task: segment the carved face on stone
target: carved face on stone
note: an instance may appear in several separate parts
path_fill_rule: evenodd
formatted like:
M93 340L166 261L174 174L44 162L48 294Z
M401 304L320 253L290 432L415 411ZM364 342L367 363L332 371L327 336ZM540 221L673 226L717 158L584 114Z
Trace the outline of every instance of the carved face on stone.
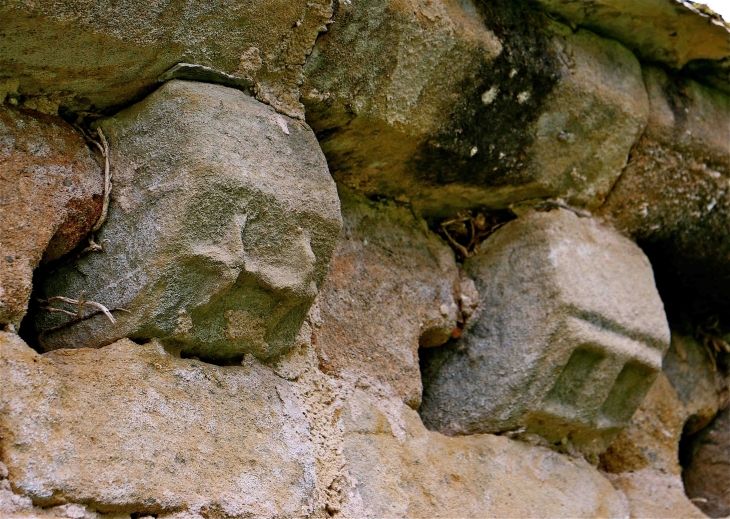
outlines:
M114 313L116 325L100 316L51 332L47 331L67 319L41 313L37 321L42 348L97 347L126 336L142 339L156 337L181 348L184 353L205 358L226 358L248 353L264 358L289 348L321 284L341 225L337 192L316 139L306 124L286 117L237 90L203 83L171 81L140 103L99 124L109 140L113 188L109 216L98 238L106 252L90 254L57 272L43 284L44 296L76 297L83 291L89 300L131 311Z
M648 259L635 243L593 220L562 210L533 213L508 223L483 242L479 253L465 261L465 271L474 278L480 297L480 316L458 341L421 357L424 389L420 411L426 425L447 434L466 434L523 430L541 435L553 443L569 440L590 456L603 451L615 433L624 427L642 401L661 368L663 356L669 345L669 328Z

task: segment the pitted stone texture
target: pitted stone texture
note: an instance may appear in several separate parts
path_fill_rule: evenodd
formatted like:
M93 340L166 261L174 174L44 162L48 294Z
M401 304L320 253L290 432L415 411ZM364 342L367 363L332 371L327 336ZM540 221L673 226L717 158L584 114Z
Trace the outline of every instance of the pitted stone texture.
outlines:
M458 305L454 299L459 280L453 251L407 208L388 202L373 202L340 187L344 227L330 266L329 274L318 298L319 321L312 331L323 371L343 375L344 370L354 377L364 377L387 385L410 406L419 407L422 389L418 360L418 346L437 346L447 341L457 324Z
M563 197L575 204L595 207L601 204L625 165L630 151L647 122L648 104L638 61L626 47L583 30L574 33L557 23L548 31L541 15L517 2L494 1L487 4L446 0L421 2L359 0L340 4L335 22L319 40L306 66L302 94L308 121L317 133L336 180L365 194L407 199L426 217L450 217L458 210L481 205L497 208L522 200L548 196Z
M218 367L193 360L176 358L166 353L157 341L140 346L126 339L101 349L65 350L39 355L14 335L3 333L0 337L0 375L3 385L0 395L0 447L13 489L30 497L36 505L49 506L72 502L92 505L99 511L144 514L189 509L210 517L293 517L306 514L314 487L314 457L305 419L287 383L251 359L243 366Z
M415 411L403 405L398 408L385 408L362 390L356 390L341 413L345 433L343 453L346 460L344 469L348 475L343 493L349 497L341 512L344 517L390 518L481 517L517 518L534 517L607 517L628 518L628 511L622 498L596 469L583 460L573 459L543 448L492 435L479 435L451 438L425 429Z
M730 251L730 110L730 96L686 78L668 76L663 70L647 67L643 71L652 110L644 136L632 151L632 158L600 212L611 218L616 228L638 240L653 262L658 284L669 307L673 305L691 313L710 315L722 311L730 315L730 301L726 296L730 288L730 272L727 261Z
M32 288L32 273L42 260L54 260L69 251L90 231L101 211L103 180L101 169L92 157L82 137L60 118L0 107L0 328L9 323L17 328L26 312Z
M606 474L617 490L624 494L628 502L631 518L642 519L648 518L655 519L704 519L708 518L685 495L682 481L680 476L653 469L644 469L620 474Z
M585 0L569 2L558 0L537 0L545 9L566 19L572 24L583 27L621 42L632 50L644 61L664 64L678 71L692 62L701 62L704 68L704 75L712 77L709 72L719 73L723 67L723 61L730 56L730 28L716 16L708 13L706 7L683 0L645 0L640 2L620 0ZM725 82L729 81L726 70Z
M505 431L524 427L554 442L569 440L595 454L605 448L604 441L626 424L652 384L669 343L669 331L662 304L655 287L650 264L639 248L631 241L589 219L580 218L571 212L560 210L544 213L532 213L505 225L481 245L480 253L466 261L465 270L474 278L481 297L480 317L458 342L436 351L424 361L424 395L421 413L428 427L450 434Z
M632 472L644 469L651 469L674 475L680 475L682 470L679 461L679 445L686 419L682 404L664 372L658 376L642 403L634 414L628 425L614 439L606 452L601 455L601 468L607 472L614 473Z
M29 498L15 494L10 490L0 490L0 516L4 519L131 519L130 514L124 513L99 513L83 505L73 504L68 504L47 508L34 507L31 500ZM153 516L141 516L141 519L148 519Z
M632 505L632 517L698 517L696 506L708 512L712 509L718 512L716 517L724 517L730 511L718 509L724 491L726 503L730 490L728 480L730 472L730 442L725 431L730 430L727 425L716 426L712 434L705 430L689 438L707 424L717 410L719 389L714 384L717 373L711 371L709 361L702 359L704 348L691 338L673 333L671 346L664 360L664 370L658 377L641 405L634 414L628 426L617 435L606 452L602 454L600 468L608 472L618 488L625 491ZM690 460L693 452L699 453L693 464ZM689 498L699 498L693 505ZM712 437L710 442L702 441Z
M13 82L18 94L27 96L50 96L38 99L56 107L60 104L75 110L104 109L125 104L147 93L161 74L177 63L184 62L208 66L237 77L256 81L258 96L289 115L303 116L299 95L302 67L320 31L325 30L332 13L332 0L270 0L254 2L174 0L158 3L141 0L122 0L111 5L99 0L67 0L52 2L36 2L32 0L11 0L0 7L3 29L0 39L0 86L6 78Z
M66 321L66 316L42 314L37 321L41 346L47 350L65 347L100 347L123 337L144 338L156 337L201 358L228 358L250 353L263 359L290 347L324 277L341 225L337 192L316 139L306 124L278 114L271 108L238 91L226 87L173 80L140 103L99 124L108 136L114 182L108 218L97 239L105 245L105 253L88 255L58 271L42 285L44 297L60 295L75 298L84 290L86 298L108 306L126 308L130 313L116 312L117 325L100 315L55 332L42 331Z

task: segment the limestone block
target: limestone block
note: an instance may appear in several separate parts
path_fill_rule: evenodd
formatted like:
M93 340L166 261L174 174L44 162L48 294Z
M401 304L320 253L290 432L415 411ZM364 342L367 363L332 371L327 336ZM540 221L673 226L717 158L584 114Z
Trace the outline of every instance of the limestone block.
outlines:
M31 291L33 271L42 260L52 260L71 250L92 228L101 211L103 180L102 170L92 157L82 137L61 119L31 112L0 107L0 328L10 323L17 328L26 312Z
M84 291L87 298L113 308L126 308L130 313L115 312L115 325L102 315L53 331L69 318L45 312L38 315L39 343L47 350L65 347L99 347L124 337L143 339L156 337L188 354L206 358L228 358L250 353L263 359L289 348L324 278L341 225L336 188L314 135L305 123L286 117L235 89L202 83L171 81L141 102L99 123L109 139L113 188L108 218L98 237L106 252L88 255L54 273L42 286L42 297L63 296L75 298Z
M6 81L14 82L16 93L25 96L48 96L51 103L76 110L100 110L127 104L154 89L158 77L177 63L183 62L207 66L242 79L256 81L258 96L289 115L303 116L302 107L298 100L302 66L319 32L324 29L332 14L332 0L269 0L256 2L175 0L158 3L141 0L122 0L113 4L99 0L67 0L51 2L36 2L32 0L14 0L0 5L3 29L0 39L0 85Z
M620 491L627 497L631 518L690 519L704 519L708 518L685 495L681 477L675 474L666 473L659 470L649 469L643 469L633 472L607 475L616 489Z
M330 266L329 274L317 300L319 321L313 330L313 336L320 360L320 366L328 373L357 378L363 377L387 385L410 406L419 407L422 389L418 358L418 346L437 346L445 343L456 327L459 308L454 296L458 283L458 274L453 251L407 208L388 202L373 202L340 187L344 227Z
M363 391L356 390L343 411L345 469L349 483L342 492L351 497L340 512L346 517L396 517L419 518L452 517L489 517L512 518L539 517L605 517L628 518L628 511L622 498L599 472L585 461L567 457L544 448L492 435L476 435L452 438L425 429L415 411L403 405L399 409L385 408Z
M584 0L572 2L557 0L538 0L539 4L547 10L563 17L573 24L589 29L621 42L646 61L665 64L674 69L680 69L692 61L716 62L718 68L722 60L730 56L730 30L728 26L701 6L682 0L647 0L640 2L628 0Z
M631 241L589 219L580 218L570 211L559 210L550 212L535 212L506 224L483 243L479 253L465 262L465 269L474 278L481 297L481 315L459 341L437 351L424 360L424 394L421 413L427 426L450 435L523 429L540 434L552 442L570 441L590 452L599 452L607 446L603 442L627 424L654 380L669 342L669 331L662 304L655 287L651 266L641 250Z
M632 159L601 210L601 214L611 217L616 228L640 241L654 264L658 283L668 304L672 303L690 313L707 314L730 311L730 303L726 295L730 288L730 278L727 261L730 250L730 109L730 96L686 78L674 77L659 69L648 67L643 71L651 108L649 122L644 135L632 152Z
M680 475L682 471L679 461L679 446L686 419L682 404L664 371L658 376L648 393L628 424L614 439L606 452L601 455L601 468L607 472L614 473L631 472L646 469L651 469L674 475Z
M482 2L357 0L341 4L330 30L319 38L305 69L302 98L307 110L307 119L317 133L336 180L366 194L405 199L427 217L451 216L458 210L481 205L497 208L522 200L553 195L590 208L600 205L625 165L630 151L647 121L648 104L638 61L626 47L583 30L574 33L561 24L550 25L523 3L506 1Z
M168 354L156 340L141 346L125 339L102 349L61 350L40 356L13 334L0 334L0 447L13 490L32 499L34 504L45 507L70 503L92 503L98 511L134 513L134 517L186 509L211 517L293 517L305 513L311 501L314 484L314 458L306 421L288 384L252 359L243 366L220 367L189 359L181 359Z

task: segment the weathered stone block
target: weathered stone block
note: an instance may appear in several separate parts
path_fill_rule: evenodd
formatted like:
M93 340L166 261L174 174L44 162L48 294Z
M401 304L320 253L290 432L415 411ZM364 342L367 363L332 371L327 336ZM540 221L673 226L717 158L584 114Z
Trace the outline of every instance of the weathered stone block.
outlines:
M474 435L463 437L449 437L426 430L415 411L403 405L395 409L381 404L361 390L357 390L347 401L342 413L344 435L343 454L346 460L345 469L348 476L342 492L350 498L341 509L342 517L405 517L409 518L472 517L524 518L529 517L628 517L628 510L621 496L601 473L584 460L571 459L545 448L492 435Z
M682 470L679 461L679 445L686 419L686 413L678 396L665 373L661 371L644 399L625 428L614 438L609 447L600 457L600 469L610 473L620 473L631 472L647 469L657 470L668 474L679 475Z
M144 94L156 85L158 76L179 62L209 66L241 79L256 81L258 96L289 115L303 116L299 95L302 67L320 31L325 30L332 13L332 0L268 0L255 2L178 0L156 3L145 0L123 0L112 5L100 0L67 0L56 2L36 2L32 0L14 0L0 5L3 29L0 39L0 88L5 80L13 82L18 95L27 96L50 96L50 102L76 110L99 110L126 104Z
M623 494L628 502L631 513L630 517L673 519L704 519L708 518L686 497L680 476L653 469L644 469L620 474L607 474L614 487Z
M330 266L329 273L317 300L319 312L312 335L320 358L321 370L347 378L360 378L386 386L415 409L420 402L422 388L418 360L418 346L438 346L446 342L457 325L459 306L455 299L459 278L453 251L407 208L391 202L373 202L340 187L344 227Z
M575 444L602 448L601 439L618 431L627 423L654 380L669 342L668 325L647 258L634 243L592 220L582 219L569 211L560 210L547 213L533 213L507 224L482 244L480 253L466 261L465 268L475 280L480 294L481 312L473 327L458 341L425 359L422 415L427 426L449 434L508 431L523 427L556 442L568 438Z
M544 9L565 19L575 26L583 27L622 43L636 53L643 62L661 63L673 69L700 70L704 80L717 84L727 92L730 88L727 59L730 55L730 27L704 5L684 0L645 0L640 2L621 0L577 1L551 0L536 0Z
M730 96L684 77L671 76L661 69L646 67L643 72L651 109L646 131L632 152L632 158L601 210L602 214L611 218L616 228L638 240L653 262L658 283L668 304L702 315L730 311L728 258L730 254L730 119Z
M305 123L280 115L271 108L234 89L202 83L171 81L140 103L98 124L108 136L113 177L113 189L108 218L97 239L105 245L105 252L87 255L53 274L42 286L43 297L62 296L76 298L84 291L87 298L112 308L123 307L131 313L116 312L116 324L101 315L58 329L68 317L45 313L38 315L39 342L46 351L63 347L99 347L124 337L145 339L157 337L189 354L207 358L226 358L251 353L264 359L290 346L323 280L341 225L336 187L314 135Z
M252 359L243 366L220 367L189 359L181 359L168 354L156 340L141 346L125 339L102 349L62 350L39 356L14 334L0 333L0 448L12 488L42 507L75 502L92 505L101 512L127 512L139 516L187 509L207 517L297 517L310 511L314 488L314 454L305 418L289 385Z
M101 212L103 181L101 169L94 160L81 135L59 118L26 111L0 107L0 329L9 323L17 328L26 312L32 288L32 273L42 260L52 260L71 250L91 229Z
M550 25L522 2L420 2L360 0L340 4L335 22L319 40L305 69L302 98L307 110L307 119L317 133L336 180L365 194L407 199L427 217L452 216L456 211L477 206L502 207L521 200L553 196L592 208L600 205L625 166L629 152L647 122L648 104L638 59L622 45L584 30L574 33L561 24Z

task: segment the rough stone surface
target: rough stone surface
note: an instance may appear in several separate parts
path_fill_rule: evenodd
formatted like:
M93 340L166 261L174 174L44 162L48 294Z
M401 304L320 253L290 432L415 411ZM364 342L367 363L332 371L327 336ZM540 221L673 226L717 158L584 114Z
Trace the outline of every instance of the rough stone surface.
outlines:
M716 16L711 14L705 6L682 0L646 0L641 2L621 0L595 0L585 1L537 0L544 8L567 19L571 24L586 28L621 42L632 50L644 61L664 64L674 69L686 68L690 70L696 67L702 69L707 79L719 79L725 88L730 88L727 64L722 63L730 56L730 27Z
M173 80L140 103L100 123L109 140L114 189L107 220L97 238L106 247L105 253L88 255L53 274L42 286L43 297L62 296L76 298L83 290L87 298L112 308L123 307L131 313L114 312L118 323L112 324L102 314L60 330L46 331L67 321L67 316L45 313L38 314L39 343L47 350L65 347L99 347L124 337L159 338L188 354L208 358L228 358L250 353L263 359L289 348L324 278L341 225L336 187L329 174L325 160L310 129L302 122L280 115L271 108L238 91L226 87Z
M729 470L726 414L711 422L730 400L728 355L711 353L730 342L730 37L726 26L704 6L686 0L113 0L0 0L0 331L0 420L0 519L346 519L406 517L703 517L697 505L718 508ZM54 261L82 238L100 212L101 170L80 137L62 119L109 135L114 189L109 219L97 239L106 248L54 272ZM67 326L69 315L49 314L36 297L83 297L113 307L115 326L101 315ZM474 239L456 257L446 244L451 229L458 240ZM487 238L494 222L507 220L508 208L518 218ZM16 334L34 274L30 311ZM8 289L13 291L12 320L3 318ZM673 327L672 345L657 373L668 340L667 319ZM426 388L421 420L421 367ZM444 220L464 222L464 234Z
M91 229L101 211L103 180L101 169L92 157L82 137L61 119L0 106L0 328L9 323L17 328L26 312L32 287L32 272L43 259L55 259L72 249Z
M663 368L681 403L685 422L684 431L687 435L692 435L705 428L715 416L720 408L727 403L727 383L723 380L722 373L715 369L706 349L692 336L673 332L671 345L663 361Z
M726 295L730 287L730 271L727 267L727 258L730 253L730 152L730 96L687 79L672 78L659 69L646 68L644 74L651 105L650 119L642 139L632 151L629 163L601 211L612 218L617 228L638 240L654 263L658 284L666 303L699 314L721 310L730 316L730 304Z
M362 0L341 4L328 33L320 38L306 67L302 94L308 120L317 133L336 180L365 194L407 199L426 216L446 216L477 205L500 207L525 199L559 196L586 207L598 207L625 166L629 151L646 124L648 105L638 62L631 52L614 41L604 40L586 31L573 32L558 24L550 24L518 2L491 2L489 6L450 2L381 2Z
M63 350L40 356L13 334L0 334L0 371L3 387L0 396L0 446L12 488L42 506L59 505L69 502L92 505L103 512L148 513L186 509L211 517L277 516L294 517L308 513L314 485L314 459L306 422L288 383L251 359L242 366L221 367L171 356L155 341L141 346L125 339L102 349Z
M459 307L453 296L458 290L458 274L453 251L406 208L387 202L373 202L340 188L344 226L330 265L329 274L318 298L319 319L313 331L322 370L342 376L345 370L352 376L368 378L388 385L412 407L418 407L422 391L418 359L418 345L437 346L446 342L457 325Z
M141 0L123 0L112 5L98 0L70 0L59 2L36 2L32 0L11 0L0 5L3 29L0 39L0 82L12 82L16 94L32 97L45 96L46 104L84 110L106 108L127 103L149 92L155 85L158 76L179 62L195 63L215 68L235 76L255 80L259 97L290 115L303 116L298 89L303 64L317 37L331 17L332 0L272 0L253 2L176 0L158 3Z
M572 459L543 448L492 435L480 435L452 438L425 429L416 412L402 404L394 409L384 406L364 391L356 389L343 410L345 469L348 475L346 487L351 496L348 505L342 509L343 515L351 517L407 517L411 518L462 517L628 517L628 511L623 500L600 473L583 460Z
M681 474L682 470L679 461L679 445L685 422L685 412L681 402L664 371L659 375L629 423L614 439L606 452L601 455L601 468L607 472L614 473L632 472L648 468L676 476Z
M661 369L661 359L669 344L669 329L648 260L635 244L608 228L564 210L534 212L505 225L482 244L480 253L466 261L465 270L474 278L481 297L481 313L460 340L436 351L424 363L424 394L421 414L429 427L450 434L505 431L526 427L553 442L570 441L591 451L604 449L603 441L626 425Z
M730 516L730 408L726 408L720 412L709 426L690 439L684 470L682 474L683 480L687 494L705 514L714 518Z
M682 481L680 476L651 469L644 469L620 474L607 474L609 478L617 490L621 491L627 498L631 513L630 518L635 519L706 519L706 517L685 495Z
M700 517L695 506L715 517L725 517L730 510L721 508L730 493L728 477L730 473L730 439L726 437L730 428L719 418L714 426L692 436L700 428L705 427L717 410L719 392L715 384L716 373L704 371L710 363L699 355L705 353L696 342L689 337L673 333L672 344L664 362L664 370L659 376L627 427L618 434L606 452L601 455L601 469L605 470L618 489L626 493L631 504L632 517Z

